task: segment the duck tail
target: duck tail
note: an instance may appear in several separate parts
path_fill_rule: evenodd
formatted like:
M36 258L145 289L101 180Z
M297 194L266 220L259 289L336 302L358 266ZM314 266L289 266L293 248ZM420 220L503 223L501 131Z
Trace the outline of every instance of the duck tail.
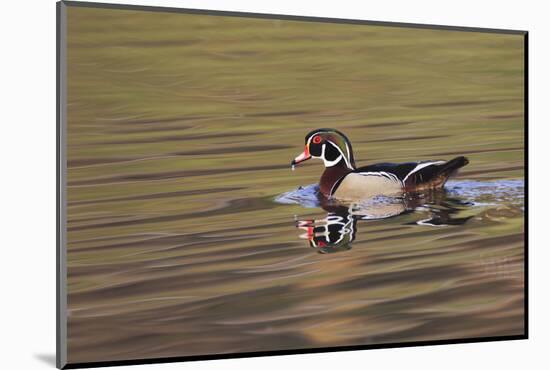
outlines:
M469 161L465 156L460 156L443 163L440 162L428 165L416 171L410 175L404 185L409 189L416 189L418 190L439 188L443 187L447 180L461 168L467 165Z
M455 158L448 161L442 165L441 164L440 171L442 173L447 173L448 175L449 176L456 172L456 171L462 167L466 166L469 162L467 158L463 156L460 156Z

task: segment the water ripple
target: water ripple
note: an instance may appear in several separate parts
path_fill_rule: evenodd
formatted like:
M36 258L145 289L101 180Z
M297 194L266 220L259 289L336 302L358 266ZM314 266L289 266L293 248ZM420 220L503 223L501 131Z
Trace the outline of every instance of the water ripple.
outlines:
M509 203L515 205L522 205L524 198L524 181L521 179L510 179L506 180L483 181L473 180L452 180L447 183L444 191L448 197L452 197L461 198L467 201L470 205L479 206L496 205L502 203ZM313 208L322 207L322 198L319 192L319 188L318 184L310 184L284 193L274 198L275 202L282 204L297 204L307 208ZM371 207L393 203L399 198L383 196L378 196L364 201L356 205L370 208Z

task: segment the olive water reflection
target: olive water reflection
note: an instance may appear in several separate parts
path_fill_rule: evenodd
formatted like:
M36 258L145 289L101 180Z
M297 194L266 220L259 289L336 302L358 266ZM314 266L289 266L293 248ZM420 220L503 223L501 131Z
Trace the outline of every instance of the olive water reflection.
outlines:
M453 181L449 182L448 188L412 193L405 193L398 197L380 196L354 203L346 203L324 197L319 191L318 185L311 185L283 194L276 198L277 202L290 204L295 203L308 208L319 207L328 212L324 218L296 220L296 227L304 231L300 238L307 240L310 247L314 248L321 253L332 253L351 249L355 238L359 220L380 220L398 216L411 212L418 214L415 221L410 224L439 227L463 225L475 215L463 215L470 208L476 208L480 214L484 208L507 204L514 207L518 211L523 211L523 198L524 190L523 181L519 180L481 182L477 181Z

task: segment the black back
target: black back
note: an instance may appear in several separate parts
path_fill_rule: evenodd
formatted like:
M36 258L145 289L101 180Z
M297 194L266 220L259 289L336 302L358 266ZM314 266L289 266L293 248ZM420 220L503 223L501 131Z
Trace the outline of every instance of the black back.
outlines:
M399 179L403 181L410 172L415 169L417 165L422 162L409 162L405 163L379 163L358 168L354 172L385 172L393 174Z

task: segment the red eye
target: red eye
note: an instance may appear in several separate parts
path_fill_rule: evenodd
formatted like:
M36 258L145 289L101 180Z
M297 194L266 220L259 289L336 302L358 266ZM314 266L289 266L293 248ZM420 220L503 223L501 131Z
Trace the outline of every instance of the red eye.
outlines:
M312 142L315 144L319 144L321 141L322 140L320 136L315 136L314 138L313 136Z

